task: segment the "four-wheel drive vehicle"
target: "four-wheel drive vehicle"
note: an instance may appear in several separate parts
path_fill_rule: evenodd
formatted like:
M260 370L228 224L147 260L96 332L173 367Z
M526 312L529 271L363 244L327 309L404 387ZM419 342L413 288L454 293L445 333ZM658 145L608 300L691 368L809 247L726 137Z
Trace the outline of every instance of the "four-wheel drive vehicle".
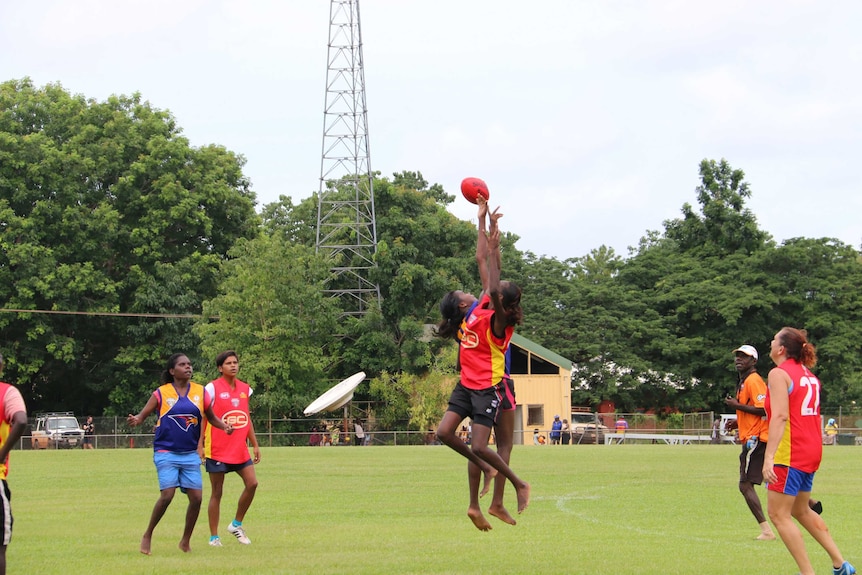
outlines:
M600 423L597 414L589 412L573 412L571 415L571 421L570 426L572 434L572 444L589 444L596 443L600 444L604 443L605 434L609 431L608 427Z
M31 435L31 441L33 449L57 448L70 448L79 446L83 443L84 431L72 412L63 412L59 413L47 413L37 414Z

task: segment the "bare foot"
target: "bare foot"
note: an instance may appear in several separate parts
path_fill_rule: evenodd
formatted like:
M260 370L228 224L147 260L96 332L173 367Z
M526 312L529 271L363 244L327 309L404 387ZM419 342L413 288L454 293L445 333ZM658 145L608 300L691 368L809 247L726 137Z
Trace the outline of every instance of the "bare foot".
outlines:
M151 536L145 535L141 539L140 551L142 554L149 555L151 554Z
M477 528L482 531L488 531L492 529L491 524L487 520L482 513L480 509L472 508L468 508L468 516Z
M508 512L503 505L498 505L492 504L488 510L489 514L496 517L505 523L512 525L516 525L516 521Z
M768 533L762 533L754 539L764 541L768 541L775 540L776 538L774 534L775 533L770 532Z
M530 492L531 488L529 484L525 482L523 486L516 489L517 498L518 506L518 514L522 513L527 507L529 503L530 496Z
M484 482L483 487L479 494L480 498L488 493L495 477L497 475L498 471L491 466L489 471L485 472L484 477Z
M186 553L190 552L191 550L190 545L190 541L188 540L181 540L178 546L180 550Z

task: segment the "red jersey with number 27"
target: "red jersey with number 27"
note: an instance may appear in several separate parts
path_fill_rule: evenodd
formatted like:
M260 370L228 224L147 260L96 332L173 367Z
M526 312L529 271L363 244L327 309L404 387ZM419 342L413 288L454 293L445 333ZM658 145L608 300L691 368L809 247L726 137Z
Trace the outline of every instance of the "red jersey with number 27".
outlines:
M795 359L788 359L777 367L788 374L792 382L789 391L789 418L778 446L774 460L774 464L787 466L806 473L815 473L819 467L822 457L822 441L820 427L820 381L810 370ZM767 395L765 406L768 416L771 420L771 396ZM769 442L776 441L776 438L769 437Z
M492 331L493 309L488 309L477 306L468 315L461 326L460 343L461 383L465 388L478 390L490 388L499 383L506 374L506 352L514 331L514 326L506 326L504 338L497 338Z

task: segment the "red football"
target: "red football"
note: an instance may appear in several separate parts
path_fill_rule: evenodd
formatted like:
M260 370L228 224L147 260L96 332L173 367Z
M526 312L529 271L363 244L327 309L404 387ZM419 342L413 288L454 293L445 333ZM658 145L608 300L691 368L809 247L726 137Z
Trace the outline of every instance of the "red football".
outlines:
M471 203L476 204L478 195L482 195L486 201L489 199L489 191L487 186L483 180L473 177L469 177L462 180L461 185L461 191L464 197Z

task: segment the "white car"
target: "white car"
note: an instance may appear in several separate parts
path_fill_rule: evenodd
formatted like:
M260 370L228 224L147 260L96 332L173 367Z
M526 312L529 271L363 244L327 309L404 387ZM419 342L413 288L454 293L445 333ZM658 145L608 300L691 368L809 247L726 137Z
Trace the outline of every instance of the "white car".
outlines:
M603 444L605 440L605 434L609 432L609 428L599 422L598 414L589 412L572 412L570 425L572 436L571 444L592 444L594 443Z
M84 432L72 412L63 412L59 413L46 413L37 415L31 436L31 444L33 449L59 448L71 448L80 446L83 442Z

